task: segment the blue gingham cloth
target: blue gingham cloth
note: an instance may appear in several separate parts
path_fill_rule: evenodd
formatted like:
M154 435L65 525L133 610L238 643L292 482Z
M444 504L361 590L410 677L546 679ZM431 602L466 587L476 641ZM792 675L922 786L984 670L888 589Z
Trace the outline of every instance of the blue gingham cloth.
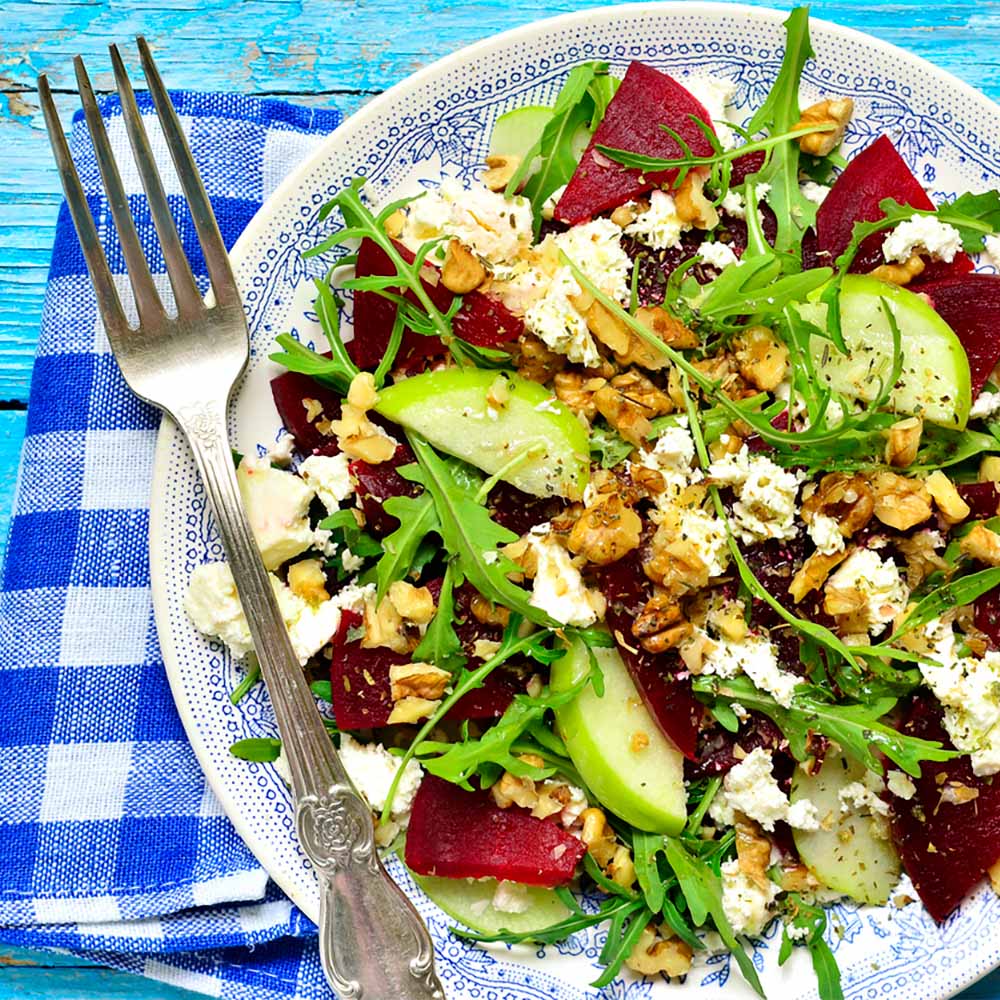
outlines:
M0 939L12 945L69 948L102 962L223 998L329 997L317 960L314 927L273 886L223 814L186 740L167 685L152 614L148 557L148 502L158 413L128 392L109 350L75 232L65 207L60 212L29 405L20 477L0 595ZM233 95L178 93L173 97L229 247L282 177L340 123L340 113ZM127 289L125 269L82 115L72 124L72 150L119 289ZM138 230L155 271L164 269L135 167L122 171ZM207 283L194 229L179 195L173 198L181 236L203 289ZM120 106L110 98L102 106L119 162L131 164ZM169 162L158 129L146 118L161 166ZM152 115L151 103L140 94L143 114Z

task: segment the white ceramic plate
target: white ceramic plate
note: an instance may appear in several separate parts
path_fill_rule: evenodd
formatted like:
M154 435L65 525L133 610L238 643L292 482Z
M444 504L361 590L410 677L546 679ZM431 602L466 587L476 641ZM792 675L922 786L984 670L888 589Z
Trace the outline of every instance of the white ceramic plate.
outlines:
M309 343L319 332L311 317L312 277L323 271L323 260L303 261L300 252L317 242L319 206L358 173L368 176L371 193L384 200L415 192L446 174L470 180L481 166L494 119L515 106L551 102L569 67L586 59L608 60L619 76L631 59L641 59L680 78L709 73L737 83L737 103L746 118L762 101L781 61L784 13L739 6L685 2L638 4L581 12L526 26L469 47L421 71L371 102L342 126L277 190L247 228L231 254L250 324L253 357L230 420L234 443L244 453L274 441L280 429L267 384L277 369L266 357L275 334L289 329ZM173 693L195 751L224 809L265 869L301 909L315 921L319 909L315 881L295 839L288 792L271 766L236 761L227 751L234 739L275 734L270 706L259 688L233 708L227 696L243 674L220 646L197 635L182 609L182 597L194 566L223 556L187 446L171 422L164 421L158 444L151 524L151 566L158 633ZM816 58L804 73L804 103L832 93L853 96L857 111L844 148L849 156L886 131L935 198L995 186L1000 178L1000 109L982 95L929 63L880 41L825 22L812 22ZM1000 900L982 888L940 927L915 904L900 910L836 905L830 936L848 997L905 996L931 1000L952 995L1000 962L1000 940L994 932ZM483 950L449 937L446 917L419 893L397 863L394 870L429 920L449 998L573 998L598 995L586 985L595 978L603 934L599 930L548 949ZM697 964L683 984L624 978L601 992L601 997L750 996L727 955ZM817 996L807 959L801 954L778 970L776 926L751 946L768 994L789 999Z

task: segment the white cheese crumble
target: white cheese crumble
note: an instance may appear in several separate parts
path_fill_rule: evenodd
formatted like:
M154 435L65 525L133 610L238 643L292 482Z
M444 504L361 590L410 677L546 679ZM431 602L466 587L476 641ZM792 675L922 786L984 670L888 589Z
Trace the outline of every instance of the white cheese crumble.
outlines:
M721 203L721 207L724 212L734 218L741 219L745 219L746 215L745 204L742 196L739 191L733 190L729 190L723 198Z
M310 486L291 472L273 468L268 460L244 458L237 469L237 478L243 505L266 568L272 570L309 548L313 541L313 534L309 521L308 512L314 493Z
M1000 410L1000 392L984 392L980 393L973 402L969 412L969 419L979 419L988 420L996 415Z
M819 830L819 817L817 807L808 800L802 800L792 805L773 776L771 752L762 748L756 748L726 774L722 787L710 805L709 814L715 822L724 826L732 825L737 811L759 823L764 830L772 832L777 822L784 821L801 830Z
M812 523L808 525L808 533L818 552L824 555L831 555L843 551L845 547L845 542L838 523L834 518L824 514L816 514L813 518Z
M811 180L806 180L800 184L800 191L803 197L817 205L821 205L831 190L829 186L817 183Z
M796 500L800 479L795 473L780 467L764 455L751 455L745 444L737 454L730 454L710 465L708 475L719 483L733 487L738 497L733 506L733 527L740 540L749 544L771 538L790 539L798 533Z
M384 807L389 790L399 768L400 758L391 754L383 745L375 743L365 744L360 743L347 733L340 736L340 758L355 788L365 797L373 811L378 812ZM422 770L418 762L410 760L407 764L395 793L391 809L391 819L402 827L407 825L414 798L422 778Z
M706 241L699 246L698 253L704 263L721 270L731 264L737 263L739 259L730 245L724 243L712 241Z
M266 456L269 461L275 464L283 467L289 464L293 455L295 443L294 437L290 434L286 433L282 433L278 440L267 449Z
M725 123L730 120L729 116L733 100L737 90L737 85L729 80L709 75L688 78L684 79L684 86L703 106L708 113L709 118L723 149L728 150L734 147L736 139L734 132Z
M1000 234L992 234L985 237L984 242L984 248L983 252L994 267L1000 269Z
M679 247L681 234L692 227L677 215L675 201L672 196L658 188L651 193L649 207L624 228L624 232L654 249L666 249Z
M722 904L724 913L735 933L745 935L756 935L761 932L770 915L770 908L779 890L777 885L768 880L763 887L759 885L740 870L738 860L734 859L721 865L722 883Z
M530 604L546 613L561 624L583 626L592 625L605 611L605 601L601 594L586 587L579 570L573 565L570 555L548 532L549 526L547 524L534 527L527 537L537 559L537 567Z
M299 466L298 472L302 479L311 487L330 513L337 511L341 503L354 493L356 487L349 473L349 457L343 453L331 456L312 455Z
M924 680L944 708L943 724L957 750L970 755L974 775L982 777L1000 773L1000 653L989 649L981 658L956 656L955 637L950 626L935 619L924 628L932 643L930 657L935 663L921 663L919 667Z
M581 290L568 268L563 268L552 281L545 295L537 302L529 307L524 318L526 327L534 333L552 350L567 357L569 361L593 368L600 364L600 356L584 317L572 304L571 299L580 294Z
M761 635L750 634L738 642L722 638L712 639L701 629L696 627L690 639L686 641L685 647L694 642L703 643L701 673L711 674L725 678L732 678L742 673L752 680L757 688L769 694L781 705L787 709L791 704L795 688L801 683L801 678L779 668L775 648L769 639Z
M858 592L865 601L865 607L857 613L870 634L876 634L905 609L909 591L891 557L882 559L877 552L870 549L856 549L837 569L827 582L827 588Z
M883 240L883 254L887 262L904 262L920 247L931 256L950 263L962 248L961 234L954 226L942 222L933 215L916 215L898 224Z
M450 237L457 239L490 265L497 265L513 261L533 243L533 223L531 207L528 199L518 196L508 199L500 192L493 192L479 184L466 189L456 180L448 178L435 190L428 191L409 204L400 240L413 253L424 243L433 238Z
M846 814L851 812L876 816L887 816L889 812L889 805L881 799L880 794L883 788L881 779L872 772L866 772L863 781L852 782L840 789L838 796L841 814Z
M909 800L913 798L916 793L916 786L910 777L903 772L895 769L890 769L887 774L886 779L887 787L890 793L896 797L905 800Z
M499 880L492 901L492 906L497 912L516 914L525 913L530 907L531 903L527 885L503 880Z

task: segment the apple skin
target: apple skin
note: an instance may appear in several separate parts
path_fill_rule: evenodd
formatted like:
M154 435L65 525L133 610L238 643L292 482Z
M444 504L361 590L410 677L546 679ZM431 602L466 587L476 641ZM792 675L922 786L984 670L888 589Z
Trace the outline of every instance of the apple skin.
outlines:
M600 648L594 650L604 676L604 697L598 697L590 684L571 701L555 710L557 728L579 773L601 805L640 830L674 836L680 833L686 822L686 794L683 778L683 756L665 737L645 706L616 649ZM564 657L552 664L550 682L553 690L567 690L590 670L587 648L578 640L571 645Z
M423 436L430 444L493 475L529 448L537 448L538 454L512 467L502 478L528 494L543 497L557 495L572 500L581 500L590 472L589 435L570 409L540 385L509 372L464 367L430 372L408 378L379 392L375 408L382 415ZM486 398L499 379L506 380L506 403L491 407Z

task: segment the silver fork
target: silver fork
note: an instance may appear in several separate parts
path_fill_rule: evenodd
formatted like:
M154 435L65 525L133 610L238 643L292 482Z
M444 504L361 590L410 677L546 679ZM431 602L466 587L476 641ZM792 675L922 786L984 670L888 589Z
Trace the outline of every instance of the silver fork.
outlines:
M129 327L44 75L38 79L39 95L69 208L81 243L108 338L125 379L135 393L173 418L187 436L211 503L274 708L291 773L298 837L317 874L321 891L320 946L324 974L340 997L369 1000L425 1000L445 997L434 969L433 949L428 930L409 901L386 873L376 853L371 811L354 788L326 732L291 643L241 503L229 445L226 419L231 393L248 360L248 332L241 299L214 215L175 111L143 37L137 40L147 83L197 231L211 281L214 303L203 301L182 248L125 67L115 45L110 50L126 128L162 249L176 304L176 318L167 314L146 263L102 118L81 57L74 61L82 104L124 256L139 318L138 328Z

